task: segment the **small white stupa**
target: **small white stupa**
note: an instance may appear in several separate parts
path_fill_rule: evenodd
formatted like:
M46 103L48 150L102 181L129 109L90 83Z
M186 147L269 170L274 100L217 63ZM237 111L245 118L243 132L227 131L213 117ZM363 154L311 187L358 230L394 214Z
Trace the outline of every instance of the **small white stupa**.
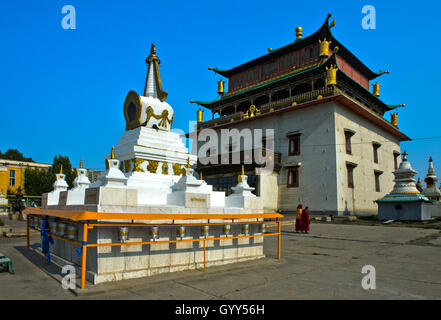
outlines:
M426 187L422 192L425 196L431 200L439 201L441 196L441 191L437 188L436 184L438 180L433 165L433 161L431 156L429 159L429 166L427 174L425 179L424 180L426 184Z
M59 205L72 205L76 204L80 205L84 204L85 198L85 192L87 188L88 188L90 184L90 180L87 176L87 170L83 168L83 159L81 159L80 164L80 168L75 169L76 177L73 182L74 187L68 191L64 191L60 192Z
M415 185L416 180L413 178L418 172L413 169L410 163L407 159L408 154L404 151L402 154L402 161L398 169L393 172L395 179L393 180L395 183L393 190L383 198L376 200L379 206L378 219L381 220L416 220L418 221L431 219L431 208L432 204L430 200L422 194L420 192Z
M58 205L59 203L60 197L60 193L67 190L68 189L68 185L66 181L65 180L66 176L63 173L63 167L61 164L60 173L56 175L56 179L53 185L53 191L43 194L42 199L42 203L49 205Z

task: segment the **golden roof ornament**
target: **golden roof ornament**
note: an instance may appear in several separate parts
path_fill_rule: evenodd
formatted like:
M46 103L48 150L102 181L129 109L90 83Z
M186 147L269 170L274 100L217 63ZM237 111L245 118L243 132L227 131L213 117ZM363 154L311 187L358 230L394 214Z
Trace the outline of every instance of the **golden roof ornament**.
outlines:
M146 82L144 92L144 96L149 96L148 89L148 83L150 72L153 72L152 78L156 87L156 93L157 97L161 102L165 101L168 95L168 92L164 91L163 92L161 79L159 69L160 60L156 54L156 48L154 44L152 44L151 47L150 55L146 58L145 62L149 65L148 70ZM149 67L152 65L152 68Z
M111 159L115 159L114 145L113 147L112 145L111 155Z
M217 80L218 86L218 91L217 93L222 96L224 93L224 82L221 78L218 82Z
M80 163L80 167L82 170L83 166L83 158L81 158Z
M203 114L204 110L201 110L199 107L197 111L196 110L197 116L197 121L198 123L203 122Z
M297 41L298 40L302 38L302 27L299 26L295 29Z
M327 74L326 79L327 81L327 85L336 85L337 83L337 73L338 67L331 64L330 68L326 67L326 72Z
M272 48L268 48L268 51L269 53L273 51L273 49Z
M395 112L391 114L391 124L395 126L396 128L398 125L398 113L395 113Z
M372 84L373 88L373 95L377 97L381 96L380 95L380 89L381 83L380 85L377 81L375 84Z
M61 163L60 172L59 174L62 174L63 172L63 166Z
M319 57L328 57L329 55L329 46L331 43L331 41L327 41L327 40L325 37L323 41L322 42L319 38Z

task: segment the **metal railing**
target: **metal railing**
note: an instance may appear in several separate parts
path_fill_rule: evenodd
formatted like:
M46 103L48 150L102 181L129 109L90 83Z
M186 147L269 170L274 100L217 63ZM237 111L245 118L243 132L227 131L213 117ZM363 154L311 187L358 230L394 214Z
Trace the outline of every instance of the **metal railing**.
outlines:
M315 100L321 97L328 97L340 92L341 91L334 86L328 87L303 93L282 99L264 104L260 106L256 106L258 110L253 117L257 117L264 114L270 113L283 108L292 106L294 102L297 104ZM205 128L214 127L225 124L234 122L240 120L246 119L252 116L246 116L244 112L237 112L230 115L207 121L199 125L200 129Z

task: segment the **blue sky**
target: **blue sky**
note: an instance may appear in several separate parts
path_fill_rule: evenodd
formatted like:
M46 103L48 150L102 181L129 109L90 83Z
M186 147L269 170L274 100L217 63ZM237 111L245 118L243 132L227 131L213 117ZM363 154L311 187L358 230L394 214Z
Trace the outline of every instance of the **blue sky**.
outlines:
M164 90L170 92L167 100L175 109L174 127L188 132L188 121L195 119L197 106L189 103L190 99L209 100L215 98L219 76L206 69L210 67L230 68L266 53L268 47L275 48L288 44L295 39L294 27L303 26L303 36L311 34L321 26L329 11L337 21L332 33L362 61L373 70L390 70L391 74L380 77L382 100L391 104L405 103L407 107L399 109L399 128L411 138L417 138L441 136L440 124L439 77L441 70L439 59L441 48L439 37L440 28L439 21L440 3L419 1L417 6L412 1L318 1L312 2L284 1L100 1L70 0L22 1L2 0L0 4L0 33L2 44L0 52L0 104L1 108L0 151L16 148L36 161L51 163L54 156L58 154L69 156L75 167L83 156L85 167L97 169L104 168L104 155L117 143L124 131L125 125L122 108L126 94L130 89L142 94L146 73L145 59L149 52L151 42L155 43L162 63L160 67ZM434 159L435 169L441 174L441 139L429 139L402 143L402 148L407 151L414 167L424 178L430 154ZM361 26L362 15L361 10L364 5L373 5L376 10L376 30L364 30ZM63 15L60 11L64 5L73 5L76 10L76 30L64 30L61 26Z

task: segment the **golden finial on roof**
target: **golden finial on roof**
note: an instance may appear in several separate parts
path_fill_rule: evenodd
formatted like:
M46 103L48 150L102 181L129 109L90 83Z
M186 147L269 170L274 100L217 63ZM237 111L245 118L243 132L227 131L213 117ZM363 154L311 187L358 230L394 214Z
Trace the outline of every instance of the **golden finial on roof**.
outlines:
M335 19L331 22L331 23L329 27L329 28L333 28L334 27L336 22Z
M273 49L272 48L268 48L268 52L272 52Z
M199 107L197 111L196 110L197 114L197 121L198 123L203 122L203 114L204 110L201 110Z
M201 169L200 174L200 180L203 180L203 174Z
M63 172L63 165L61 164L60 170L60 174L64 173Z
M296 38L299 39L303 38L302 37L302 27L298 26L295 30L296 34Z
M245 175L244 170L244 165L242 165L241 171L242 175Z
M328 85L336 85L337 83L337 73L338 67L331 64L330 68L326 67L327 77L326 76L327 84Z
M371 85L373 85L373 95L377 97L381 96L380 95L380 86L382 85L376 82L376 83Z
M319 39L319 57L328 57L329 55L329 46L331 43L331 41L327 41L327 40L325 37L323 41Z
M398 113L394 113L396 112L392 113L391 114L391 124L395 126L396 128L398 125Z
M221 78L218 82L217 80L218 86L218 91L217 93L222 96L224 93L224 82Z
M83 158L81 158L80 163L80 168L83 168Z
M112 146L111 155L111 159L115 159L114 146Z

